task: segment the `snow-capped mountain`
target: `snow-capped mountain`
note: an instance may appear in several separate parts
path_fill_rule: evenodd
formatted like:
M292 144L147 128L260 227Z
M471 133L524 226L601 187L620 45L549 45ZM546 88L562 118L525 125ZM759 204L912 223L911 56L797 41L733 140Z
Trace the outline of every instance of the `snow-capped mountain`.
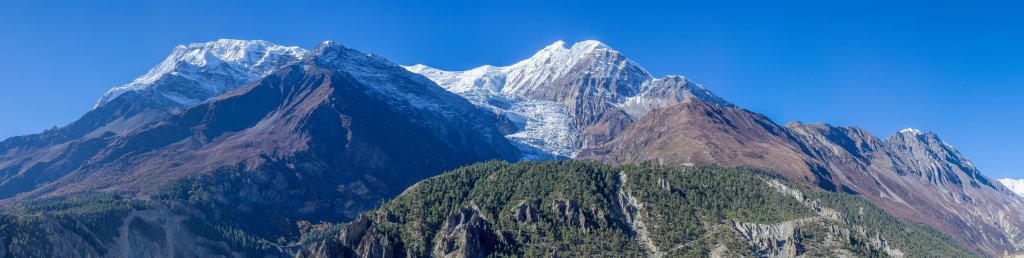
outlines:
M679 76L655 78L643 68L617 51L598 41L586 40L569 46L561 40L544 48L529 58L511 65L500 67L487 65L465 71L445 71L421 64L405 67L410 71L424 75L443 87L503 116L516 126L507 136L519 145L528 159L544 159L576 156L580 150L607 142L636 119L656 108L679 102L687 98L696 98L702 101L731 106L728 102L715 95L702 86Z
M1024 197L1024 179L1015 179L1006 178L1002 179L998 179L1001 183L1012 191L1023 197Z
M305 55L306 50L293 46L283 46L260 40L245 40L221 39L216 41L177 46L167 58L144 75L125 85L111 89L97 102L96 107L101 106L129 91L142 92L150 90L151 97L164 98L182 106L194 104L204 101L227 91L240 87L284 66L298 61Z

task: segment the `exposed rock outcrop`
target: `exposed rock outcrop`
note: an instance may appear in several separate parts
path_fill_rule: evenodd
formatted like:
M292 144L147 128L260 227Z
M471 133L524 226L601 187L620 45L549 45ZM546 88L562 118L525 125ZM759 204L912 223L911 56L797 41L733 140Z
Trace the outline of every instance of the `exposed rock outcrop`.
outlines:
M403 251L389 238L380 234L371 220L364 216L359 216L357 219L344 225L336 235L307 245L303 247L295 254L297 258L349 257L374 258L380 258L403 257L398 253Z
M486 257L490 252L491 248L496 247L497 241L492 232L489 224L479 211L479 207L472 203L468 205L452 212L447 218L436 240L434 253L434 257L464 258L475 258Z
M512 219L518 223L524 224L533 223L539 219L539 215L531 206L527 205L525 201L520 201L513 209L511 216L512 216Z
M734 222L733 227L739 234L747 240L753 250L755 250L757 255L763 257L798 257L804 254L803 246L799 244L797 238L801 237L800 227L803 220L799 221L789 221L777 224L766 225L749 223Z

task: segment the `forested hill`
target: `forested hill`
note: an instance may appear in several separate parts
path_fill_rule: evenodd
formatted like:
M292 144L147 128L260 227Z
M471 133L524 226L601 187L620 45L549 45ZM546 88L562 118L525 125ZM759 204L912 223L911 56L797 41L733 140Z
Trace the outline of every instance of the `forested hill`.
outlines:
M958 248L952 241L930 228L895 218L858 196L802 189L781 179L750 171L700 166L676 169L651 165L607 165L587 162L570 161L566 162L488 162L461 168L419 183L382 207L346 224L302 225L303 238L291 248L300 257L515 257L526 256L685 257L792 256L821 257L851 256L932 257L972 257L978 255Z

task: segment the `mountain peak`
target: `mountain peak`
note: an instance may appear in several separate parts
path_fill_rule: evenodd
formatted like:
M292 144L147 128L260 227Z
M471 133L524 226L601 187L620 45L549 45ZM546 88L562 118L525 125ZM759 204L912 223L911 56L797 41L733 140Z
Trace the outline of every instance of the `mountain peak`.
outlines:
M99 100L94 108L102 105L128 91L141 91L153 88L159 96L168 99L181 105L193 104L241 86L286 65L301 59L308 51L295 46L283 46L260 40L219 39L215 41L176 46L168 57L144 75L137 78L128 84L111 89ZM161 83L162 80L174 81L174 83Z
M353 66L350 68L357 68L372 64L377 65L381 65L391 67L400 67L379 55L371 53L366 53L353 49L347 47L341 44L330 41L325 41L317 46L307 55L306 62L314 62L325 67L338 68L346 66ZM355 73L360 69L345 69Z
M609 47L603 43L597 40L586 40L575 43L572 48L577 48L577 47L581 48L592 49L610 49L610 47Z
M899 131L899 133L904 134L917 135L921 135L923 134L920 130L912 128L906 128Z
M541 62L546 61L573 61L584 57L588 54L597 50L604 50L615 51L599 41L591 40L580 41L569 46L565 41L559 40L543 48L532 56L532 57L524 61L532 60Z
M542 49L542 53L545 50L551 51L568 50L574 50L572 49L581 50L612 49L598 40L584 40L573 44L569 47L568 43L562 40L558 40Z
M174 50L162 63L143 76L134 81L139 82L151 83L166 74L174 72L185 64L197 67L203 67L217 65L223 63L230 66L245 69L274 70L270 67L258 68L263 64L276 61L272 59L287 55L295 59L300 59L307 51L295 46L286 46L278 45L262 40L219 39L215 41L200 43L192 43L187 46L179 45Z
M567 43L564 41L562 40L558 40L542 49L547 50L551 50L566 49L567 47L566 48Z
M329 51L343 49L349 49L344 46L340 44L333 41L327 40L329 41L324 41L319 44L313 48L310 55L313 56L322 55Z
M569 48L564 41L558 41L542 49L528 59L519 62L505 68L507 76L506 86L502 89L504 94L521 95L547 88L552 82L565 76L576 69L581 69L576 65L583 65L584 69L597 74L610 73L605 76L617 76L621 74L611 72L620 69L627 71L625 76L634 77L641 80L648 80L654 78L647 71L631 60L601 42L594 40L586 40L574 44Z
M914 142L920 142L921 144L928 145L936 144L936 146L940 145L952 151L956 151L954 147L948 144L944 141L935 133L930 131L926 132L913 128L906 128L901 130L887 139L889 141L893 141L905 143Z

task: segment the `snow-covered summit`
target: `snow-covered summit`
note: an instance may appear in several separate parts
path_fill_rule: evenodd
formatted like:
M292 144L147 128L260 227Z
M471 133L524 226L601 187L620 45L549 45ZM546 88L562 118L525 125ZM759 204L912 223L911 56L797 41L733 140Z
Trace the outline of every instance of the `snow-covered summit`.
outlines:
M1002 179L998 179L1001 183L1015 193L1023 197L1024 197L1024 179L1015 179L1006 178Z
M529 58L504 68L504 71L507 75L506 85L502 88L503 93L516 95L546 87L555 80L567 74L580 63L587 61L588 57L594 56L596 52L606 51L619 53L602 43L594 40L587 40L572 45L571 47L566 47L565 41L558 41L544 48ZM632 65L638 68L639 76L650 78L650 74L638 65L625 58L626 64L611 64L615 65Z
M474 91L483 91L499 93L510 95L520 95L525 92L546 87L555 80L565 75L579 63L595 52L604 51L619 53L598 41L588 40L574 44L570 47L563 41L558 41L545 47L529 58L508 66L499 67L490 65L486 65L465 71L445 71L422 64L404 67L413 72L422 74L435 81L450 91L458 93ZM646 71L641 68L641 77L652 77Z
M920 130L912 128L906 128L899 131L899 132L903 134L917 135L921 135L923 134Z
M240 87L284 66L298 61L306 54L306 50L293 46L283 46L260 40L247 40L221 39L216 41L177 46L167 58L142 76L125 85L111 89L97 102L96 107L103 105L126 92L133 91L154 90L154 94L182 105L187 105L206 100L227 91Z
M730 106L732 105L700 85L680 76L656 78L638 64L621 53L598 41L588 40L569 45L563 41L558 41L543 48L529 58L507 66L495 66L487 65L464 71L447 71L420 64L404 67L409 71L423 75L448 90L463 96L479 106L490 109L509 118L519 126L518 131L507 136L520 145L528 155L533 150L541 150L533 158L554 156L573 157L584 148L601 144L606 135L583 135L602 131L596 128L587 129L598 124L628 123L656 108L677 103L689 98ZM627 114L628 118L609 115L617 110ZM601 122L602 118L624 120L611 123Z

